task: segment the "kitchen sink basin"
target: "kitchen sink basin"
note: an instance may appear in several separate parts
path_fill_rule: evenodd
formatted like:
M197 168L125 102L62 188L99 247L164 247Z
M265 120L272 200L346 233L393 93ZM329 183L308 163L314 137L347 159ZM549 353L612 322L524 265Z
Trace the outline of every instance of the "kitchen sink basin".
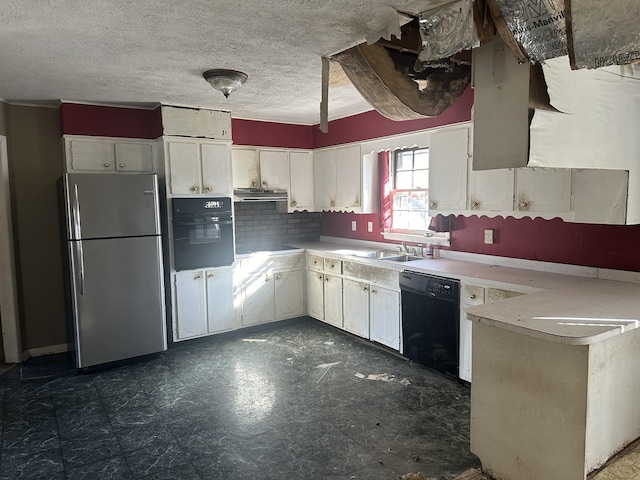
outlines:
M379 251L355 252L351 255L367 258L386 259L392 257L397 257L399 252L389 251L385 251L381 250Z
M423 260L424 258L422 257L410 255L396 255L394 256L385 257L382 259L386 260L398 262L405 262L417 260Z

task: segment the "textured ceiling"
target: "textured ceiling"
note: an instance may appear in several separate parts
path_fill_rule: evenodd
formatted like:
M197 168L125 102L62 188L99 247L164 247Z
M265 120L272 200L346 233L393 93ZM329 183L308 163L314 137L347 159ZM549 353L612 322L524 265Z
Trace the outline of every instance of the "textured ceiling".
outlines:
M185 0L177 1L147 0L2 0L0 11L0 98L10 102L35 104L54 103L58 100L118 105L154 106L160 103L231 111L233 117L303 124L318 124L321 96L321 56L338 52L361 42L399 19L396 10L415 14L440 4L443 0L248 0ZM352 85L331 87L329 99L329 120L372 109ZM211 68L230 68L245 71L249 76L247 83L227 99L207 84L200 74Z

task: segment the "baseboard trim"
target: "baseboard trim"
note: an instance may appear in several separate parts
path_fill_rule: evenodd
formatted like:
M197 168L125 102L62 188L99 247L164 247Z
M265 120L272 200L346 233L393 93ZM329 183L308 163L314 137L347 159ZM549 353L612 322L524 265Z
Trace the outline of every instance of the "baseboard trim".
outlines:
M72 350L72 344L68 343L63 344L53 345L29 349L23 353L23 361L29 358L34 357L68 352L68 351Z

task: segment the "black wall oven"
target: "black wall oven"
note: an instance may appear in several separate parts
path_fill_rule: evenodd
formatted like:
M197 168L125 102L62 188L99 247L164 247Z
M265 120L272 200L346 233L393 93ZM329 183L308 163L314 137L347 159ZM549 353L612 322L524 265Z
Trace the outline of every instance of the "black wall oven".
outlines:
M174 266L176 271L226 266L232 265L234 258L233 223L232 212L232 200L228 197L195 197L191 198L172 198L173 226Z
M408 271L400 273L400 283L402 306L403 356L453 378L458 379L459 361L459 281Z

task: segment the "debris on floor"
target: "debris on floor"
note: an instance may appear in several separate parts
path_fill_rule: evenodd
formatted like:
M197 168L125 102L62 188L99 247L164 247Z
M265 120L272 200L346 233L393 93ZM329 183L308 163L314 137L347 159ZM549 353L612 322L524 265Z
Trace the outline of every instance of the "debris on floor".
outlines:
M320 368L324 368L326 369L339 364L342 363L339 361L337 362L329 363L317 365L315 368L320 369Z
M404 480L437 480L437 479L424 476L422 473L418 472L419 473L408 473L402 476L401 479Z
M377 374L370 374L366 375L356 372L355 376L360 379L372 380L377 381L392 382L396 381L396 376L387 373ZM411 385L407 378L403 378L400 380L398 380L399 383L405 386Z

